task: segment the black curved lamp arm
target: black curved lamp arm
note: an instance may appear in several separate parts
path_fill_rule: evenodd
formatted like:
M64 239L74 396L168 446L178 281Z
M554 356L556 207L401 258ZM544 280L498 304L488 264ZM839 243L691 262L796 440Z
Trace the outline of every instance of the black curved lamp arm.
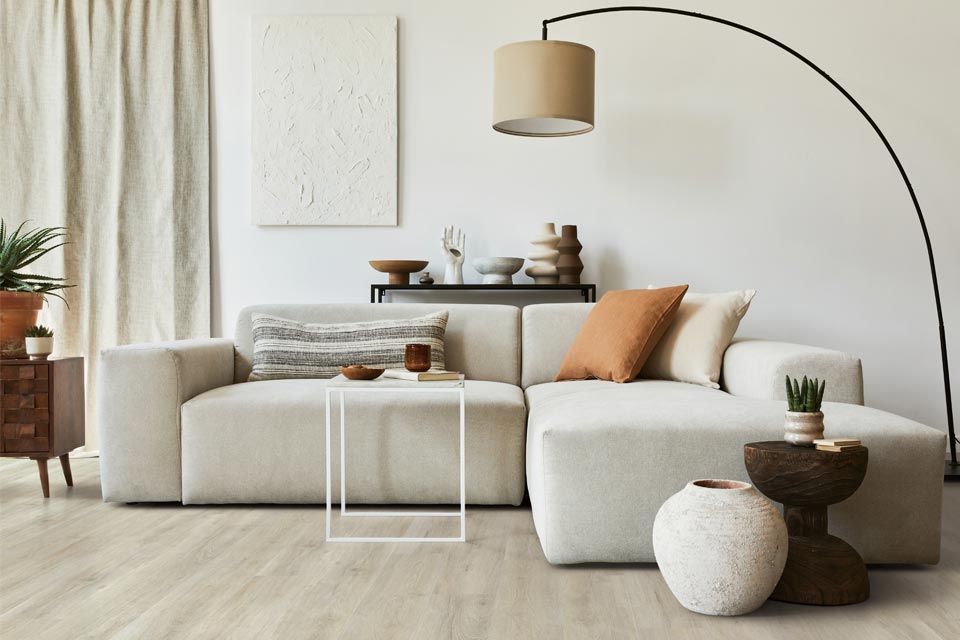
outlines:
M887 138L873 119L853 96L821 68L799 52L774 38L752 28L721 18L704 14L677 9L651 6L618 6L581 11L543 20L542 25L542 39L546 41L548 24L585 16L605 13L629 11L671 14L695 18L724 25L756 36L776 46L802 62L826 80L851 103L870 125L882 142L896 166L908 191L918 218L926 247L932 281L939 324L939 333L952 466L958 466L956 446L957 442L954 424L945 331L942 308L933 250L926 223L920 206L912 185L902 164Z

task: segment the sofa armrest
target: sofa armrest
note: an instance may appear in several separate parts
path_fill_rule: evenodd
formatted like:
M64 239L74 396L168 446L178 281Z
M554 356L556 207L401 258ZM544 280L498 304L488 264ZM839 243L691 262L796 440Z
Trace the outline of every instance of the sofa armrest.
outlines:
M184 402L206 391L233 383L234 345L230 339L201 339L149 344L126 345L101 351L99 365L98 406L102 493L104 502L181 501L180 408Z
M824 400L863 405L863 384L861 363L859 359L842 352L802 345L755 339L740 339L733 342L724 353L721 377L721 388L733 395L752 398L785 400L785 375L816 377L827 381Z

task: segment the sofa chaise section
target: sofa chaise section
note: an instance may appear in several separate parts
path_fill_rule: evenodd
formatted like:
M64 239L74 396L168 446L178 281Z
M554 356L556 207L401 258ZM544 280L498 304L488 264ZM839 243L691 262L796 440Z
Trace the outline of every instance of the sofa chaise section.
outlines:
M653 522L660 505L692 479L711 477L747 480L741 449L746 442L781 439L784 409L781 371L828 378L829 384L824 412L827 435L859 437L870 450L870 462L865 481L854 497L830 508L831 531L852 544L869 563L936 563L939 553L944 433L889 413L853 404L862 401L860 362L846 354L796 345L750 340L732 345L724 359L724 380L753 398L679 382L644 381L622 384L594 380L550 382L587 311L587 305L540 305L524 309L524 355L523 378L528 409L527 482L536 527L546 558L553 563L654 561L651 536ZM758 371L779 379L764 381Z

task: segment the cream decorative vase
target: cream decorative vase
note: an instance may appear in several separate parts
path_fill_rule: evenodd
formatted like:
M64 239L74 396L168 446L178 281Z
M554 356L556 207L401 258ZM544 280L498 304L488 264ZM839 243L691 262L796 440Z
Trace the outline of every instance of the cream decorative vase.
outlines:
M54 337L25 337L25 343L26 353L31 359L38 360L45 360L53 351L54 341Z
M782 574L787 559L788 535L784 520L777 509L748 483L735 480L693 480L682 490L665 501L656 515L653 530L653 543L656 561L669 588L683 607L702 614L730 616L747 614L759 608L773 592Z
M784 441L797 446L814 447L814 440L823 438L824 430L823 413L819 411L815 412L801 412L785 411Z
M528 254L528 258L534 263L525 270L526 275L532 277L536 284L557 284L559 279L557 268L557 261L559 257L559 252L556 248L561 239L556 233L554 223L543 223L540 228L540 233L530 241L531 249Z

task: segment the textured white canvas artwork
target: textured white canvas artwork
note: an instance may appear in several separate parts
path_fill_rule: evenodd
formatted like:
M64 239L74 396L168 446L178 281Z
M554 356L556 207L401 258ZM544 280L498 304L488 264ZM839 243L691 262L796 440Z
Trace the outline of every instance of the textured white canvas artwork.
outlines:
M252 214L254 225L397 225L397 20L395 16L253 16L252 35Z

